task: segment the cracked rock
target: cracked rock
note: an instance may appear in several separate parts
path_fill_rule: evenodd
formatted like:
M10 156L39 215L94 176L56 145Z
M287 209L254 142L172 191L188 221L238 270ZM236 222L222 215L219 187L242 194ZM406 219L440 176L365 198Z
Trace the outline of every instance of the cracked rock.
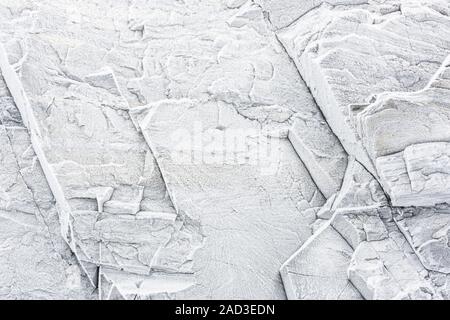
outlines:
M147 0L67 0L0 0L0 257L0 298L11 299L331 299L342 300L377 299L450 300L450 95L450 3L446 0L208 0L197 1Z

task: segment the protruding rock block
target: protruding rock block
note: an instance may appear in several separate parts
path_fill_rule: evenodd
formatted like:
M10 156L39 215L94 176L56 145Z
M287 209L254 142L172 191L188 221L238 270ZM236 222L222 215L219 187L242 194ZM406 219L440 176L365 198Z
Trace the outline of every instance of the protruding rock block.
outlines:
M267 137L255 122L242 117L232 108L217 102L206 102L179 100L169 100L150 106L146 117L139 111L140 127L156 158L177 211L195 224L200 226L204 237L204 244L193 259L193 271L195 275L195 285L177 297L209 296L214 298L227 297L257 298L284 298L284 289L277 278L279 267L297 248L299 243L307 240L311 234L310 224L315 221L315 214L308 214L308 209L322 205L324 200L290 143L285 139ZM219 285L228 281L227 287ZM210 287L217 288L211 292Z
M450 143L446 142L437 142L433 143L418 144L409 146L402 152L387 156L381 157L377 159L377 169L379 172L380 180L391 199L393 205L401 207L412 206L433 206L437 204L449 203L450 199Z
M450 258L449 233L450 227L450 208L446 207L439 208L415 208L399 210L400 214L395 216L396 221L402 231L417 254L422 263L427 270L438 272L442 274L450 274L450 266L449 268Z
M404 253L391 238L379 241L367 242L361 243L355 251L348 272L349 279L352 283L367 300L414 299L428 300L435 298L435 291L429 282L428 284L408 260Z
M298 250L290 259L285 262L280 271L283 281L288 299L295 300L322 300L326 299L335 300L353 300L362 299L359 292L352 285L347 278L347 270L349 266L353 250L340 234L329 224L321 229Z
M424 89L436 73L447 56L450 48L450 19L439 12L448 10L448 4L442 4L443 8L436 10L433 3L419 5L411 1L392 1L395 10L387 11L384 3L372 2L359 6L353 1L354 5L332 6L326 5L327 1L319 2L288 27L278 33L280 39L295 62L301 74L311 90L327 121L347 152L365 166L372 174L376 175L372 148L375 144L368 144L366 140L375 140L382 144L392 141L391 146L379 147L386 152L395 152L409 141L416 143L427 135L427 141L441 139L448 135L448 111L445 107L447 102L430 107L423 98L418 97L417 104L406 101L402 104L390 103L390 107L379 114L379 121L372 121L370 127L378 129L377 133L364 131L360 134L357 129L358 118L363 118L371 109L376 110L373 106L367 107L376 100L376 96L388 92L401 92L399 100L403 100L403 92L413 92ZM429 123L434 125L424 130L420 129L422 115L426 112L434 115L423 120L423 124ZM429 97L427 101L439 101L442 96Z
M53 39L34 34L21 42L23 52L28 52L21 61L21 72L17 73L8 62L8 47L1 50L0 64L11 92L26 122L33 144L58 205L61 225L61 233L74 252L92 283L97 285L98 266L103 265L120 270L148 274L155 268L169 270L173 272L189 272L189 263L197 245L196 231L176 221L176 216L158 168L154 166L151 153L145 141L136 129L128 114L128 103L120 94L113 72L109 68L96 73L78 64L77 75L52 70L66 70L53 47L66 45L75 40L74 35L61 34L55 31ZM81 80L84 71L86 80Z
M382 184L385 189L390 196L394 206L432 206L450 201L450 128L448 119L450 118L450 82L449 69L450 58L449 57L424 89L413 93L388 93L383 95L373 104L368 107L358 115L359 129L365 146L374 162Z
M326 198L328 198L339 191L341 187L347 164L347 155L336 136L333 134L328 125L321 117L312 117L309 119L297 119L289 131L288 137L299 156L302 160L310 173L315 183Z

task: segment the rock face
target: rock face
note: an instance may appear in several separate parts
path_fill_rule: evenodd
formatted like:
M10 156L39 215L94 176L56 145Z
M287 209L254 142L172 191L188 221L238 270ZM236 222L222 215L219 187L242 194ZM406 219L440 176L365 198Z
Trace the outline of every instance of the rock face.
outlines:
M307 167L315 183L326 198L330 198L332 195L337 193L341 187L347 164L347 154L342 147L339 141L329 128L327 123L321 119L311 118L313 119L297 119L293 124L289 131L288 137L296 151L300 155L302 160Z
M445 1L424 1L423 5L415 1L387 1L391 4L392 10L386 10L385 2L370 1L361 7L357 1L349 1L353 5L341 6L330 5L327 1L316 1L323 3L309 11L288 28L279 31L279 37L294 60L303 77L310 88L329 124L340 140L347 152L354 156L375 175L373 153L365 139L379 139L385 142L382 137L374 138L374 132L359 135L357 129L357 121L364 121L364 115L372 109L376 109L375 102L377 96L386 92L412 92L424 89L438 70L449 53L450 43L450 21L448 17L449 4ZM392 130L402 130L396 124L399 119L386 114L388 121L374 120L383 130L387 135L393 134L385 131L391 122ZM409 126L410 132L403 132L406 140L421 139L416 136L422 134L417 124L411 127L409 122L405 121L405 126ZM432 125L437 126L448 118L444 114L439 114ZM392 138L397 148L401 148L404 139ZM386 152L394 152L386 146ZM437 133L440 129L429 128ZM410 118L414 118L415 114L410 113ZM442 127L442 132L449 132ZM435 136L429 139L440 139Z
M316 234L285 263L280 270L288 299L297 300L311 300L315 299L328 300L361 300L362 296L349 280L347 274L353 252L352 248L340 234L336 231L334 227L328 223L319 230Z
M18 1L0 0L0 94L0 214L1 268L0 298L92 299L94 289L100 299L450 299L450 3L445 0L285 0L233 0L181 1L112 0L78 1L75 7L70 0Z
M313 1L306 3L292 3L289 11L273 1L261 1L279 38L294 61L316 100L331 128L352 159L349 164L341 189L317 214L320 219L330 219L331 225L355 249L348 268L348 279L365 299L433 299L448 298L447 260L448 254L447 234L448 222L446 213L449 201L448 170L449 115L448 94L448 58L450 47L447 36L441 36L450 32L449 5L448 1ZM408 226L419 219L422 227L412 234ZM400 207L393 211L389 206ZM327 248L328 242L320 248Z
M149 106L150 112L139 122L143 133L155 155L180 218L193 221L201 227L204 244L193 261L193 271L198 278L198 284L183 294L184 298L200 296L211 298L284 298L284 291L277 277L270 279L269 274L277 274L278 268L296 249L299 242L306 241L311 234L310 226L316 217L306 210L323 204L323 199L288 140L266 137L253 122L239 116L234 109L213 102L202 104L197 101L184 100L168 101ZM220 287L224 273L229 278L227 287ZM206 287L207 283L218 289L214 290ZM272 150L265 150L268 145Z
M391 198L393 204L397 206L432 206L438 204L447 203L449 199L450 176L449 171L450 143L444 142L432 142L434 143L417 144L409 146L402 152L383 157L377 158L377 167L380 174L380 178Z
M2 275L0 282L0 299L91 299L95 298L86 278L82 276L81 270L59 233L58 215L52 195L39 162L32 148L30 138L12 98L6 88L3 78L0 75L0 91L2 96L0 100L0 158L2 165L0 169L0 241L2 249L0 255L0 271Z

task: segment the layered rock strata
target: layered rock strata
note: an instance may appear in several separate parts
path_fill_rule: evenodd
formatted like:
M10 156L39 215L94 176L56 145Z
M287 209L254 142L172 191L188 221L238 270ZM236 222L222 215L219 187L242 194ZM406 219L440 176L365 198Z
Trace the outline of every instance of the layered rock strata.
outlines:
M0 1L0 66L9 91L3 89L0 112L3 173L0 202L6 244L18 237L24 245L7 247L19 260L29 256L30 264L40 265L44 256L52 262L42 272L61 276L49 282L50 290L38 291L23 285L12 286L19 263L7 258L7 283L0 287L6 297L55 298L68 287L67 298L90 297L69 254L65 240L101 299L448 299L450 295L449 242L450 169L449 108L450 2L443 0L338 0L280 1L268 0L180 1L111 0L79 1L76 7L69 1ZM37 240L29 240L32 228ZM37 262L36 252L43 254Z
M213 3L193 7L201 11L183 15L184 23L162 21L158 25L149 17L165 14L169 4L144 5L136 1L123 13L123 3L116 3L99 23L93 23L107 3L85 4L91 10L86 17L69 11L61 1L55 8L42 3L29 11L16 10L21 4L9 4L11 10L4 13L14 22L22 22L22 28L13 28L11 23L3 23L4 44L1 66L13 96L23 116L59 207L62 233L94 285L99 285L100 297L151 298L160 297L213 298L228 297L285 298L277 269L311 233L315 215L313 209L323 204L324 199L287 139L289 126L296 118L319 123L318 130L332 135L296 70L266 25L261 9L250 3L238 10L230 11ZM218 184L207 193L194 176L179 184L186 169L184 163L169 164L153 157L152 151L159 156L161 149L150 150L139 131L140 110L152 101L176 112L177 99L185 97L194 102L192 116L204 111L202 122L212 133L207 139L222 132L233 135L231 142L246 140L243 146L233 145L224 150L213 150L232 158L231 162L217 163L203 178L207 184ZM239 178L224 189L215 180L224 182L239 169ZM220 23L204 20L205 14L216 10ZM207 158L188 169L198 168L200 175L209 165ZM162 84L161 94L148 88L152 81ZM162 138L173 138L173 128L165 126ZM237 67L244 71L237 81L231 78ZM168 38L150 38L152 29ZM340 176L336 174L332 192L338 189ZM226 273L231 280L228 286L222 285ZM203 29L209 23L214 33ZM198 38L191 39L192 32L201 34ZM196 193L200 196L198 200L189 199ZM198 49L183 48L188 43ZM222 209L217 208L217 201L223 202ZM210 51L211 40L217 42ZM119 29L127 21L126 30ZM21 21L27 15L31 21ZM217 121L219 113L224 117Z
M326 228L319 228L317 238L333 226L354 250L353 257L345 262L348 278L365 299L435 299L448 298L448 282L445 267L448 248L446 231L448 227L447 211L449 200L447 155L449 138L448 59L450 48L446 34L450 33L449 3L444 1L313 1L306 3L291 3L288 10L273 1L260 1L279 38L294 61L330 125L345 149L366 171L366 175L352 181L353 185L358 181L361 197L342 202L337 200L347 196L349 186L347 176L340 191L318 212L318 217L331 220ZM374 198L367 185L362 189L361 181L376 183L379 195L386 195L385 200L373 202ZM306 287L303 282L315 283L302 275L299 289ZM337 287L347 292L347 285L343 280ZM325 242L315 251L326 250L330 245ZM336 279L341 279L344 271L340 270L336 272ZM316 247L312 245L299 250L305 252ZM367 220L373 230L367 234ZM296 265L288 264L283 267L290 270ZM363 206L358 205L360 199L366 197ZM317 263L326 259L320 254ZM290 261L304 259L300 255ZM301 293L291 298L303 298ZM316 297L323 297L319 290Z
M12 99L0 74L0 158L2 165L0 169L0 227L1 259L0 270L2 276L0 280L0 299L95 299L94 290L89 284L68 247L60 235L58 216L53 197L39 162L33 150L28 132Z

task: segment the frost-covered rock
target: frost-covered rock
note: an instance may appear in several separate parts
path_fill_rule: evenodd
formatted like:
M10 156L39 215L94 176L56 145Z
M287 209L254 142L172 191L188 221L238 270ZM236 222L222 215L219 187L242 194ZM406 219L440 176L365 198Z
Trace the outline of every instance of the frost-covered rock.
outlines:
M397 223L416 252L426 269L444 274L450 274L449 262L450 256L449 236L450 224L450 210L447 206L442 208L418 208L404 209L400 210L400 214L395 216Z
M375 162L381 182L390 196L394 206L431 206L442 203L448 203L450 196L450 164L449 160L450 152L450 129L448 120L450 116L450 77L449 58L424 90L409 94L387 94L360 114L359 118L367 150Z
M383 157L377 158L377 166L380 176L381 181L391 197L392 204L396 206L431 206L443 203L448 203L450 198L450 143L444 142L437 142L433 143L419 144L409 146L402 152Z
M196 278L195 285L179 297L276 298L284 298L284 291L276 275L280 266L296 249L299 243L307 240L311 234L310 224L315 221L315 213L308 214L306 209L321 206L323 199L289 142L285 139L267 137L252 121L242 118L234 109L219 103L202 103L184 99L164 102L149 106L148 114L139 121L143 133L155 156L178 213L201 227L204 242L193 261L193 271ZM225 288L219 285L224 281L229 282ZM216 290L208 288L208 283L213 286ZM300 208L304 209L303 213L298 212ZM222 277L226 274L228 279Z
M176 220L176 216L162 179L149 148L128 115L128 104L121 94L112 70L92 72L93 67L71 62L74 52L69 48L70 44L85 39L78 39L71 33L63 34L47 25L44 33L54 35L51 41L43 35L34 35L17 40L24 55L17 73L9 62L15 58L14 38L3 48L1 65L6 81L29 130L34 148L43 166L44 172L57 202L62 233L93 283L97 284L98 266L102 265L147 275L154 268L185 272L190 268L183 265L196 249L197 234ZM60 60L55 47L69 52L67 64ZM189 243L180 247L179 242Z
M208 253L217 252L231 256L238 261L247 259L246 268L223 295L232 297L240 287L246 287L243 297L284 297L278 274L278 268L311 232L310 224L315 221L315 214L304 209L321 206L323 199L286 137L290 125L296 117L312 117L323 122L319 111L297 71L268 27L259 6L245 5L235 11L226 11L214 1L204 4L188 4L191 14L187 15L184 5L172 3L155 3L149 6L135 1L126 9L118 2L83 3L84 12L73 9L64 1L39 3L40 14L28 16L32 23L22 23L21 3L8 3L2 28L4 47L2 67L8 74L7 81L33 139L33 143L58 203L63 234L95 285L99 275L110 280L99 283L120 282L111 284L127 297L134 296L128 284L136 277L152 277L154 272L176 273L182 278L203 264L215 260L207 255L196 261L197 250L207 245ZM189 189L166 193L166 184L172 186L171 169L163 172L166 182L162 178L159 167L137 127L138 121L128 114L129 106L137 107L166 98L184 98L197 100L205 106L214 101L234 117L224 122L237 121L243 126L234 128L249 136L249 144L256 146L247 154L234 146L225 146L228 153L237 152L237 163L260 161L254 172L246 173L242 166L242 179L234 181L237 188L230 197L235 202L243 197L252 200L246 212L258 218L260 209L268 211L259 228L253 228L261 235L247 246L235 245L242 253L219 249L227 244L227 233L214 231L209 241L204 235L203 226L197 223L197 202L180 203L180 197L192 195ZM266 253L258 256L263 280L259 286L248 286L247 272L251 265L246 249L253 248ZM263 236L265 226L279 224L288 229L287 246L282 250ZM211 281L224 282L224 278L201 273L202 280L188 283L204 284L197 297L224 296L211 292ZM139 288L135 293L141 297L154 296L160 290L151 283L151 293ZM232 258L224 257L210 266L217 272L229 266L224 262ZM218 200L199 189L199 195L215 206ZM284 204L284 192L291 189L292 201ZM252 220L248 218L238 234L245 234ZM280 168L287 171L285 181L275 175ZM238 230L239 221L234 221L232 214L229 228ZM277 153L281 148L286 161L280 165ZM217 113L205 113L207 121L215 121ZM230 177L235 175L226 161L223 166ZM219 125L213 125L213 134L225 130ZM280 222L277 217L286 208L288 212ZM171 199L181 208L175 213ZM185 290L188 286L173 286L174 290ZM278 210L268 209L272 200ZM232 213L234 205L229 204L225 207ZM279 239L286 238L276 227ZM162 36L158 39L151 37L155 32ZM189 211L191 217L183 211L188 204ZM199 34L193 40L188 33ZM253 132L262 132L255 140ZM223 240L215 242L215 234ZM161 285L161 295L167 291ZM276 148L271 151L271 140ZM261 182L249 183L254 178ZM212 13L217 19L208 19ZM240 3L228 3L237 7Z
M89 299L96 298L91 294L92 289L80 269L67 246L60 235L58 217L53 197L39 163L32 148L30 138L17 109L7 90L1 90L0 105L0 177L0 241L2 245L0 256L0 271L2 275L0 282L0 299ZM0 89L5 88L4 81L0 74Z
M446 0L252 0L152 1L80 0L75 6L71 0L0 0L0 68L7 82L0 81L0 239L2 244L0 294L4 298L93 298L81 274L83 270L102 299L442 299L450 299L449 220L450 161L449 106L450 3Z
M353 255L351 264L348 270L348 274L349 278L352 283L366 299L382 300L395 299L422 299L427 300L435 298L435 293L433 287L425 280L403 252L391 238L379 241L364 242L359 245Z
M289 131L288 137L293 146L308 169L314 181L327 199L340 190L347 165L347 155L338 140L329 128L327 123L321 119L316 117L302 119L297 119L292 126Z
M433 77L428 85L420 90L412 93L404 92L387 93L381 94L375 102L360 112L357 117L359 132L363 140L364 145L374 163L381 157L400 152L411 145L437 142L450 141L450 126L448 122L450 115L450 56L440 69Z
M356 128L355 117L374 101L376 96L385 92L413 92L425 88L450 51L450 20L446 14L450 4L440 1L441 10L436 10L437 1L431 1L420 4L415 1L391 1L398 4L398 9L391 12L385 12L381 9L383 5L374 1L364 6L337 6L321 5L305 14L288 28L284 29L278 33L280 38L312 92L330 126L340 140L345 149L375 175L374 160L368 156L364 142L365 136L360 137ZM443 123L446 118L442 113L432 119L437 123ZM373 125L385 128L386 124L382 121ZM367 139L378 139L371 134ZM415 131L413 138L422 133Z
M330 224L322 228L289 259L285 262L280 271L283 281L288 299L295 300L322 300L326 299L335 300L357 300L362 299L361 295L349 281L347 277L347 270L350 264L352 254L353 250L345 240Z

